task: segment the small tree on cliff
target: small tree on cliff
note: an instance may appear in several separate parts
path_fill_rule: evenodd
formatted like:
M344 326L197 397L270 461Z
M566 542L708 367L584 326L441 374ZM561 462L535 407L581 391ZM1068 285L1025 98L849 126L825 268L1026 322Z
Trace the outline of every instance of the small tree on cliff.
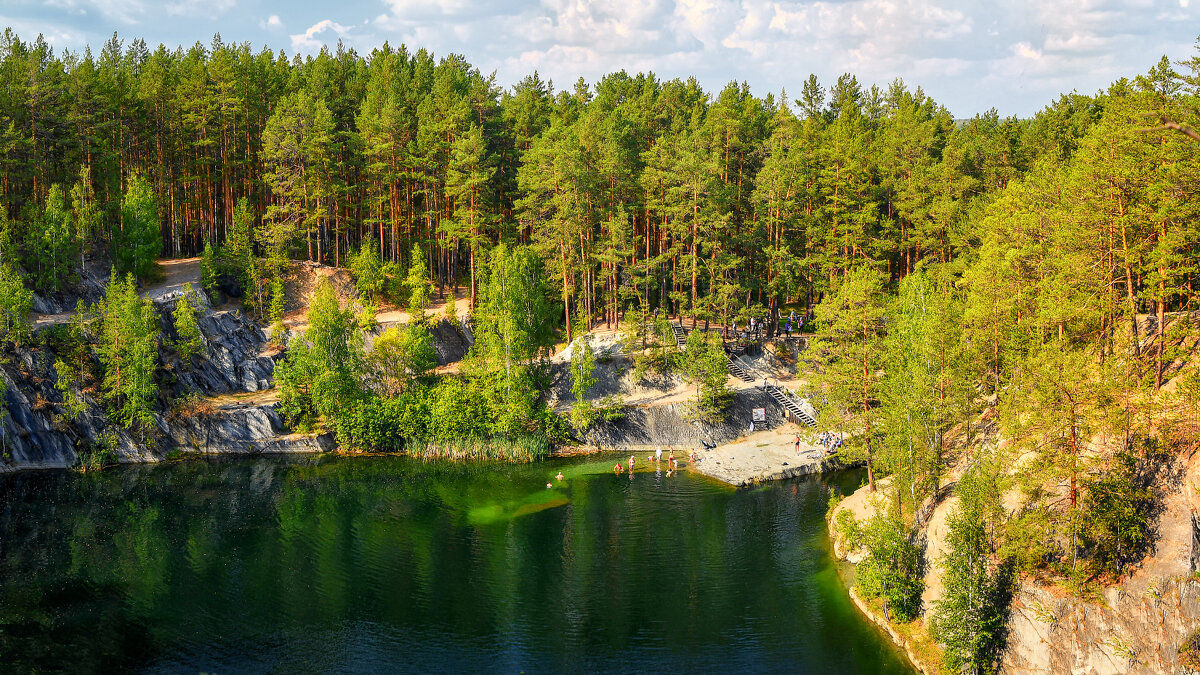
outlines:
M203 346L201 333L197 319L197 311L192 299L195 293L190 284L185 284L183 288L184 294L177 302L173 315L176 337L174 344L177 353L185 365L190 365L192 358L200 353Z
M719 421L730 398L727 382L727 359L720 333L696 330L688 334L685 350L679 354L688 381L697 387L697 398L695 402L695 416L706 421Z
M110 415L128 429L140 427L143 431L154 423L153 402L157 392L155 372L159 331L157 318L151 300L139 298L131 273L120 279L114 272L107 287L101 313L100 358L105 370L103 382L103 397L107 404Z

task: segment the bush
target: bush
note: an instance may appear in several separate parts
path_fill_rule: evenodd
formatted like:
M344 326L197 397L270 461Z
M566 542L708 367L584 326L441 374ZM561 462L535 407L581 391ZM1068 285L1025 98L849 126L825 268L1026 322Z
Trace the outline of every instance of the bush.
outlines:
M1148 542L1149 520L1153 507L1153 493L1143 485L1138 473L1138 457L1125 450L1115 456L1110 467L1086 483L1084 504L1083 529L1084 541L1092 548L1092 563L1096 571L1106 573L1114 577L1122 575L1128 565L1143 557Z
M1179 665L1193 672L1200 672L1200 628L1197 628L1185 639L1178 649Z
M920 551L909 539L907 529L899 519L888 515L878 514L867 521L861 531L861 540L868 554L857 567L857 586L865 598L882 598L885 613L890 613L889 620L899 623L906 623L914 619L919 613L923 588L923 579L920 573Z

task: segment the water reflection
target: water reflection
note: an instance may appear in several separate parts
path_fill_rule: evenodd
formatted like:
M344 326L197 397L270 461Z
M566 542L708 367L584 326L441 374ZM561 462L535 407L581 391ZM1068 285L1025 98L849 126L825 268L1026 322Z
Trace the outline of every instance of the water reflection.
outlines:
M192 672L374 670L586 671L591 670L910 672L891 647L855 613L841 588L827 552L823 518L828 486L816 479L737 492L703 478L649 471L614 477L610 459L521 466L445 464L384 457L216 461L129 468L87 476L50 472L0 476L0 664L17 669L127 669ZM845 474L832 479L853 488L858 476Z

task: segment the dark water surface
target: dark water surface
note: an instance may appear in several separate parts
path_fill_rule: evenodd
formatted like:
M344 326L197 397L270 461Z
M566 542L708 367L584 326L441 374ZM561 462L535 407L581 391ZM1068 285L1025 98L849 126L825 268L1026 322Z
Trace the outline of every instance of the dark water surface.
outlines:
M401 458L328 458L184 461L162 466L126 467L91 475L47 471L0 476L0 671L295 672L586 672L593 671L910 673L901 655L854 610L834 569L823 519L830 484L853 490L861 478L854 472L736 491L686 472L670 478L652 473L616 477L608 469L615 460L576 460L521 466L427 463ZM552 490L544 484L560 468L568 478Z

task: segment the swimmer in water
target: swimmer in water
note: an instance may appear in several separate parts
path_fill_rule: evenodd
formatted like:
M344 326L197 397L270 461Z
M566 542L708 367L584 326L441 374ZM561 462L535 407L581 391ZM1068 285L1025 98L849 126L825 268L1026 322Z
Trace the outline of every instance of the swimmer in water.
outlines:
M553 487L552 483L548 482L546 485L547 490L548 489L550 489Z
M614 473L618 475L622 473L623 467L619 462L614 465Z
M633 455L631 455L629 459L629 471L632 472L634 468L635 459Z
M658 462L661 460L662 454L662 449L660 444L656 449L655 456L655 461Z
M556 480L561 482L564 478L564 476L560 470L556 476Z

